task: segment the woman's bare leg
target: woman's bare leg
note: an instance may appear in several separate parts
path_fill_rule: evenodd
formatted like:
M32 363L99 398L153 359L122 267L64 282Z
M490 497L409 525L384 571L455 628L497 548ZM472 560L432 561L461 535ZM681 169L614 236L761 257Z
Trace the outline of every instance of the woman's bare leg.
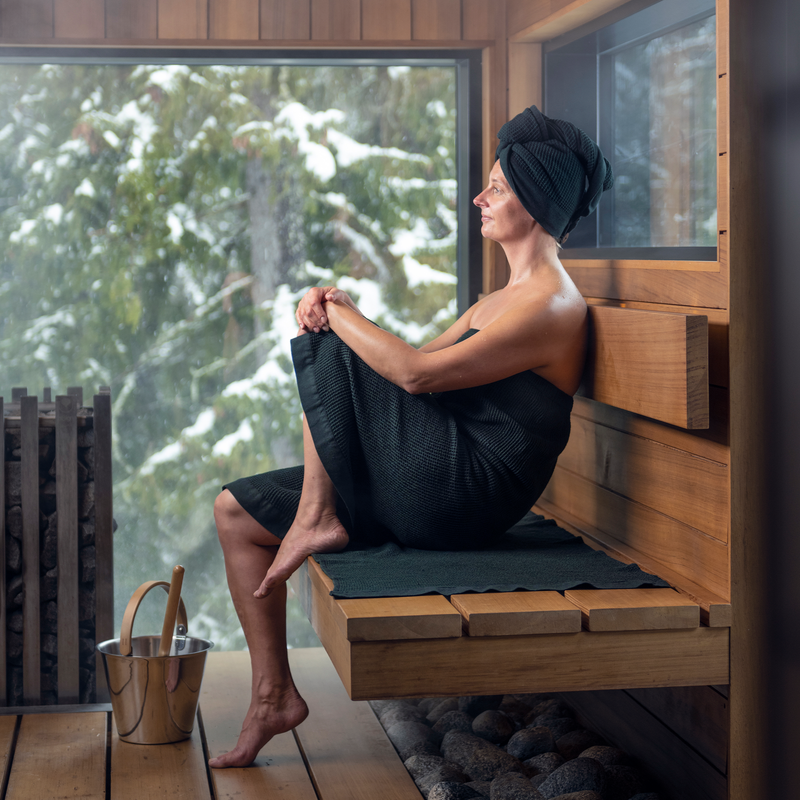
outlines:
M347 545L349 538L336 513L336 491L317 453L305 416L303 422L304 456L304 476L300 502L294 522L281 543L276 557L255 594L257 598L266 597L278 586L284 583L310 554L340 551Z
M242 508L229 491L225 490L219 496L215 505L215 519L225 558L226 574L231 594L249 647L252 671L251 702L236 747L231 751L209 761L210 766L215 768L248 766L271 738L300 724L308 715L307 706L295 687L289 668L286 645L286 587L282 584L263 599L254 598L253 592L275 559L280 540L260 525Z

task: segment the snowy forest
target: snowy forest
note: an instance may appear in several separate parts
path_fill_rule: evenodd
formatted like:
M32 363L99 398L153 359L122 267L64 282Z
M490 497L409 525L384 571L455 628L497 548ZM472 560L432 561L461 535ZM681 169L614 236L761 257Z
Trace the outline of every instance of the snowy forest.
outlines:
M417 346L447 328L456 315L455 69L446 67L366 66L7 65L0 66L0 358L3 364L1 393L10 398L11 386L26 386L31 394L51 385L55 395L80 384L89 398L104 384L112 390L116 627L132 591L145 580L168 579L175 563L186 566L184 593L192 634L212 639L220 649L243 649L244 639L229 598L212 516L213 499L227 480L301 462L301 409L293 378L289 342L296 333L294 306L308 287L334 283L350 292L367 316ZM159 631L164 599L150 595L136 621L139 634ZM297 604L290 607L290 645L301 646L315 642Z

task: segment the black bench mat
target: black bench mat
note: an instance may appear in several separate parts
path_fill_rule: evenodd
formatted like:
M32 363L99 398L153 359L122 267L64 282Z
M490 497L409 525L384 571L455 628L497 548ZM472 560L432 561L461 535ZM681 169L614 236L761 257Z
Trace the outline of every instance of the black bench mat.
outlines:
M340 553L316 554L314 558L333 582L332 596L339 598L410 596L434 593L448 595L469 592L532 590L563 590L578 588L616 589L621 588L668 587L668 582L644 572L634 564L625 564L589 547L579 538L557 526L555 522L529 512L524 518L486 549L457 551L437 551L406 548L390 542L379 546L352 545Z

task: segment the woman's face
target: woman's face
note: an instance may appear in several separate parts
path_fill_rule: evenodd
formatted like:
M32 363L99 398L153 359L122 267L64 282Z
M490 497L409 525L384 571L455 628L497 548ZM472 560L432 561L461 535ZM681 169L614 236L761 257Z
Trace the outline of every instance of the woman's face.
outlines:
M473 200L474 204L481 209L481 232L484 237L503 243L526 237L532 232L536 223L523 206L508 184L498 159L491 170L487 187Z

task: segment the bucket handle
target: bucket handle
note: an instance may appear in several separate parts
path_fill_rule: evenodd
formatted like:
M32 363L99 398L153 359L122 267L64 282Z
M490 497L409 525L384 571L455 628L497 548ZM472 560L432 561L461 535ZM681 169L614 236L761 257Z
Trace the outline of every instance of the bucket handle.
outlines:
M169 594L170 583L166 581L149 581L142 584L132 595L124 613L120 634L120 655L130 656L132 652L131 636L134 618L143 599L150 590L158 586L163 587ZM188 629L186 609L182 597L179 602L177 618L178 623Z

